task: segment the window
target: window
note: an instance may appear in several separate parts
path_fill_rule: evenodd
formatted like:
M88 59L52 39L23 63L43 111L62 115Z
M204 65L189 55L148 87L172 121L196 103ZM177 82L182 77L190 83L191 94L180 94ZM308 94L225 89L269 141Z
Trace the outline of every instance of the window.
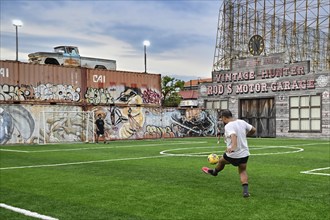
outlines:
M228 100L207 100L206 102L205 100L205 105L206 109L228 109Z
M290 125L289 131L302 131L306 132L321 131L321 95L311 95L309 96L296 96L290 97L290 104L289 102L290 107L289 116Z

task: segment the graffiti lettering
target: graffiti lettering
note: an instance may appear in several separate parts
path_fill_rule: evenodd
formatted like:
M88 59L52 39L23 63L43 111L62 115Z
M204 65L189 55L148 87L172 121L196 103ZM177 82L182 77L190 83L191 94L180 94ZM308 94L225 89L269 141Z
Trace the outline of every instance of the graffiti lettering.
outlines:
M144 90L142 95L143 101L143 103L160 104L161 100L161 95L155 91L152 91L154 90L147 88L149 89Z
M114 103L113 98L109 92L108 90L101 88L88 88L86 93L85 96L86 101L94 105L103 104L109 104Z
M76 102L80 100L80 88L75 88L71 85L62 85L44 84L40 84L35 87L31 85L26 85L22 84L21 86L17 86L4 84L5 85L0 85L0 100L4 100L9 101L9 100L20 101L31 99L48 100L68 100Z
M41 84L36 87L32 88L34 89L34 94L36 99L47 100L69 100L74 101L76 102L80 100L80 89L79 87L75 89L74 89L72 85L54 85L49 83L47 84Z
M149 125L147 126L146 127L146 132L144 134L144 138L172 138L176 136L169 126L165 127L153 126L154 125Z
M23 100L25 99L22 92L18 86L6 85L7 84L0 86L0 100L11 100L18 101Z

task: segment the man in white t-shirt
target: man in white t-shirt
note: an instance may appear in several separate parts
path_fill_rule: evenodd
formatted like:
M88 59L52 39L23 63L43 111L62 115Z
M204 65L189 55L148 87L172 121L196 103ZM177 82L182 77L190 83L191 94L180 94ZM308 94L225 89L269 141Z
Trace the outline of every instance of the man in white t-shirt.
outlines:
M233 118L232 114L230 110L223 110L220 117L225 125L224 130L225 128L224 136L227 147L226 151L220 159L214 170L206 167L201 168L203 172L214 176L217 176L219 172L223 170L226 164L231 164L238 167L239 174L243 189L243 197L249 197L250 195L248 191L248 176L246 171L248 159L250 154L246 137L255 133L256 129L251 125L243 120Z

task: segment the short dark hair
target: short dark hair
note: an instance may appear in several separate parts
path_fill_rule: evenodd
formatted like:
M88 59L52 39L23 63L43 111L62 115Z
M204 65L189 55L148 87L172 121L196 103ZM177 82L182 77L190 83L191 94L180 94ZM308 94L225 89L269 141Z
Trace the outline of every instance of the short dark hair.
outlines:
M220 118L221 117L231 118L232 116L232 112L230 110L226 109L225 110L221 110L220 114Z

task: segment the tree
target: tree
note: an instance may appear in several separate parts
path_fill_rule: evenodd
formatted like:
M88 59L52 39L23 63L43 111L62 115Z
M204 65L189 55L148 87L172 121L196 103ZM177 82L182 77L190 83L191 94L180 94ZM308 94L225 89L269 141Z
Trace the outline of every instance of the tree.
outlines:
M181 99L179 92L183 89L184 85L184 81L176 79L173 77L168 76L164 76L163 78L162 76L162 95L163 97L162 102L162 106L167 107L178 107L180 103Z

